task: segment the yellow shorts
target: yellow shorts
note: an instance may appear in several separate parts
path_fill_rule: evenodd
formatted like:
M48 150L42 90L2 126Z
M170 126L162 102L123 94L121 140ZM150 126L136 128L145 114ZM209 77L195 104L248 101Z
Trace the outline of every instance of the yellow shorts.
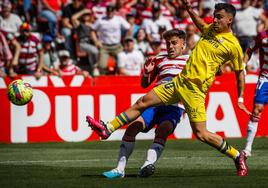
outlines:
M196 85L192 83L187 81L179 75L180 76L174 77L172 81L165 84L162 84L158 86L153 89L154 91L162 101L164 104L168 105L180 102L182 102L188 115L190 122L202 122L206 121L205 99L206 96L204 92L200 91L200 90Z

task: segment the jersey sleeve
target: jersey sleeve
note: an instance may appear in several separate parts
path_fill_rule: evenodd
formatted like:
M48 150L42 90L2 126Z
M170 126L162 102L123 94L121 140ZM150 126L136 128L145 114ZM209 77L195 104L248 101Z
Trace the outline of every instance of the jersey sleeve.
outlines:
M241 47L238 42L236 45L232 46L230 58L231 63L232 61L233 66L233 70L236 71L244 70L245 66L244 62L243 61L243 52Z
M203 29L203 34L207 34L212 28L212 24L207 24L209 25L205 25Z

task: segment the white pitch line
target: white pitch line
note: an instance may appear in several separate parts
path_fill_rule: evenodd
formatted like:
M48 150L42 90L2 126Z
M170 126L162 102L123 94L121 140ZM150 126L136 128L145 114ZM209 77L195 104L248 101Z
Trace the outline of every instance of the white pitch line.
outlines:
M36 163L34 164L41 163L61 163L78 162L100 162L105 161L118 160L116 159L89 159L85 160L55 160L51 161L47 160L32 160L26 161L28 160L23 160L19 161L19 160L14 161L10 160L6 161L0 161L0 164L11 164L15 165L19 164L31 164ZM189 157L164 157L160 159L163 160L170 160L181 159L185 159ZM129 159L129 161L138 161L140 160L134 159ZM195 157L190 157L193 158Z

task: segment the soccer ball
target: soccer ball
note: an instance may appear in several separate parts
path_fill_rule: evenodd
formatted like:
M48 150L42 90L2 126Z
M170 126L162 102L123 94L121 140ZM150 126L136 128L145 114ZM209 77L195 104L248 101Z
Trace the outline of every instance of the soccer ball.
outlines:
M32 97L33 97L33 93L32 86L24 81L20 79L17 79L9 84L8 89L8 97L11 102L16 105L24 105L31 101Z

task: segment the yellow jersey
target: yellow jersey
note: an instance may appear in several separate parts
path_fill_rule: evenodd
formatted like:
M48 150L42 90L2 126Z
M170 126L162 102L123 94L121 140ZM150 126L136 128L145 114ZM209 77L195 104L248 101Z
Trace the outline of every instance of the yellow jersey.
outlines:
M206 93L214 80L216 74L224 63L231 61L232 66L234 71L244 70L243 59L243 53L240 45L238 40L231 32L227 33L218 33L214 32L212 24L205 26L201 37L191 54L187 62L185 67L181 73L181 76L185 79L197 85L197 86L202 92Z

